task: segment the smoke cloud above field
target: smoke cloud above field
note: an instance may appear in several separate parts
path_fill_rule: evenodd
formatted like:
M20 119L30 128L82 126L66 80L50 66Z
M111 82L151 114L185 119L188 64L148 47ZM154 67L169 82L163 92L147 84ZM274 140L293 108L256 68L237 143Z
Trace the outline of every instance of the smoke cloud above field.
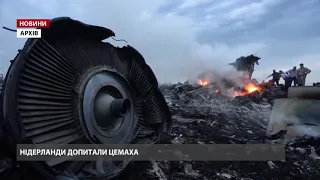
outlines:
M15 27L15 19L20 18L50 18L62 16L69 16L87 23L108 27L114 31L118 39L126 39L128 43L140 51L154 71L160 82L171 82L184 81L206 71L218 73L225 73L229 63L233 61L240 56L253 54L259 51L258 55L261 56L260 65L253 76L262 81L274 69L288 69L300 62L304 62L306 66L314 70L308 79L314 81L319 72L313 67L315 62L319 62L320 56L318 49L320 41L319 31L311 31L318 26L316 22L320 20L318 11L320 6L318 0L309 0L290 4L288 0L261 0L257 1L247 0L212 1L202 0L179 0L175 1L163 0L148 1L144 0L129 1L125 0L97 0L93 1L81 0L23 0L11 1L7 0L0 3L0 25L4 26ZM16 35L11 32L6 32L2 30L0 34L1 41L0 48L0 63L3 73L9 65L9 61L16 55L17 49L22 47L24 40L16 39ZM121 46L126 44L107 40L113 44ZM278 16L274 15L283 7L287 7ZM300 12L290 13L299 5Z

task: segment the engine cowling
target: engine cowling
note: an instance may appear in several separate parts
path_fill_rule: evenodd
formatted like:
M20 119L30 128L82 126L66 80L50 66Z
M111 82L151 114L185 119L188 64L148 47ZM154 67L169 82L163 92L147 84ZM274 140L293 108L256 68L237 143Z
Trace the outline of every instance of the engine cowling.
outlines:
M142 55L130 45L120 48L101 41L115 35L111 30L101 27L89 25L66 17L52 19L49 29L42 29L42 39L28 39L19 53L12 62L4 81L1 94L2 116L2 121L12 149L14 153L16 144L51 144L55 145L72 144L118 144L157 143L161 134L170 131L172 123L170 112L162 94L159 89L157 80L152 70L146 63ZM128 162L89 162L73 161L69 159L54 159L44 162L27 162L23 164L34 168L47 178L54 178L65 173L79 177L103 177L107 179L117 175L126 167Z

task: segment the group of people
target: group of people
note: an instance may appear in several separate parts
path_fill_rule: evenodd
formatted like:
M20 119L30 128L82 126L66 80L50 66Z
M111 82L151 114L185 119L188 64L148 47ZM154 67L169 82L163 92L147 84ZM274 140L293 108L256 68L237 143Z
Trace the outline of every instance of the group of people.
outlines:
M301 67L297 69L296 66L286 72L283 72L281 69L278 73L276 70L273 70L273 73L266 78L272 77L272 81L279 85L279 80L282 78L285 82L285 90L287 91L289 87L293 86L305 86L306 78L309 73L311 73L311 70L306 67L305 68L303 63L301 63L300 66Z

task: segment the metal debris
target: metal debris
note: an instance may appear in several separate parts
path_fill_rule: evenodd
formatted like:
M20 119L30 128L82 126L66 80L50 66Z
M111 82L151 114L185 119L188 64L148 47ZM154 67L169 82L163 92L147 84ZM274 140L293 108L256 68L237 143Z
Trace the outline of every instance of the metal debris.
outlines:
M156 175L159 179L160 180L167 180L167 179L164 173L160 167L158 166L157 162L153 161L155 160L150 160L151 164L152 164L153 170Z
M278 167L272 162L274 161L268 161L268 166L269 164L270 169L274 169Z

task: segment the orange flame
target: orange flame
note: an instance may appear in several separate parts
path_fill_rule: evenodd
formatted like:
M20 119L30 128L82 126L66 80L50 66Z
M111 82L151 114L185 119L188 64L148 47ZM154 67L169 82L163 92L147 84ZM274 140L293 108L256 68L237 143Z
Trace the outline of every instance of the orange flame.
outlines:
M236 96L242 96L250 94L254 92L262 92L263 88L262 90L262 87L259 86L252 83L247 84L244 88L244 91L235 91L234 94Z
M243 96L256 92L261 92L263 91L263 87L259 85L256 85L249 80L251 79L249 79L244 83L246 83L245 87L241 90L237 91L234 91L233 94L235 96ZM209 81L207 80L199 80L198 82L200 86L207 86L209 85ZM221 93L221 91L218 87L215 91L217 93ZM247 78L245 75L244 78Z
M262 89L262 88L251 83L249 84L245 87L245 90L249 93L256 92L254 91L259 91L259 93Z
M199 80L200 87L201 86L207 86L209 84L208 81L204 80Z

